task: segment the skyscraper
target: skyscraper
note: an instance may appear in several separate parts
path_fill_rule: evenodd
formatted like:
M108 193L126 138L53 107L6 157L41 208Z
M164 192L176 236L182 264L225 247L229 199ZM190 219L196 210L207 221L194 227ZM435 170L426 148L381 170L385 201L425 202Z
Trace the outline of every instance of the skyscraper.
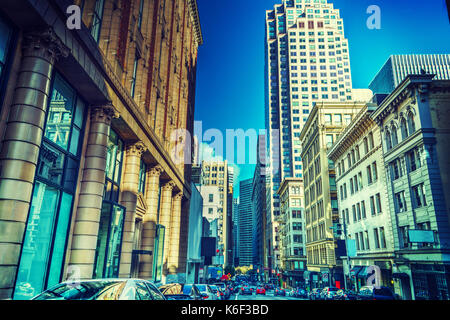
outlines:
M272 221L273 260L275 265L279 265L279 243L277 235L280 211L278 188L285 177L303 178L300 138L300 133L314 104L319 101L332 102L344 102L353 100L348 43L344 35L344 26L338 10L325 0L283 0L281 4L275 5L273 10L266 11L266 28L265 51L266 56L265 73L265 108L268 150L270 159L270 193L267 199L267 208L271 213Z
M252 214L252 203L251 199L253 186L253 179L248 179L240 181L239 212L238 222L239 226L239 240L238 238L239 264L241 266L248 266L252 265L252 227L253 223Z
M374 93L383 94L389 94L410 74L420 74L424 72L431 74L435 74L434 80L450 80L450 54L407 54L405 55L391 55L369 85L369 87Z

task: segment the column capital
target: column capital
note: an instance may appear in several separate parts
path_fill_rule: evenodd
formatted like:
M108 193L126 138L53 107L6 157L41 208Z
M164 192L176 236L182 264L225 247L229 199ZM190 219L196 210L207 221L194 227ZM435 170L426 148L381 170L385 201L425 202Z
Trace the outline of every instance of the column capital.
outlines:
M174 181L170 181L166 183L162 186L162 190L167 191L172 191L172 190L176 185Z
M140 157L144 152L148 150L148 149L142 141L138 141L138 142L131 144L127 145L126 149L127 155L132 155Z
M173 196L173 200L181 201L183 198L183 192L179 192L177 193Z
M24 34L24 40L22 46L23 51L25 55L41 56L50 60L51 62L61 56L65 58L70 54L70 50L61 40L54 31L52 27L48 26L47 27L41 28L29 31Z
M161 165L158 165L154 166L148 170L148 174L151 176L157 176L159 177L164 170L162 166Z
M91 111L90 115L91 121L96 122L101 122L110 123L112 119L113 118L117 118L118 114L114 108L112 104L107 104L103 105L90 106Z

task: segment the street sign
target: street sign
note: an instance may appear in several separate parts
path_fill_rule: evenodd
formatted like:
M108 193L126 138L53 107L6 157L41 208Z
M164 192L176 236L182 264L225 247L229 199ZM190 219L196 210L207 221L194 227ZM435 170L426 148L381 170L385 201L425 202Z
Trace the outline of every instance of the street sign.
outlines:
M324 281L328 281L328 273L327 272L323 272L322 275L322 280Z

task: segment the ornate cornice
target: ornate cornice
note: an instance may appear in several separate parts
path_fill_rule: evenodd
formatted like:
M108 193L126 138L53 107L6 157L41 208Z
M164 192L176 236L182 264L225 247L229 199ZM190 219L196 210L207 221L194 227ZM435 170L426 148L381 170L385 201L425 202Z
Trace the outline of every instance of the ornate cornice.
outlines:
M198 9L197 0L187 0L188 2L189 9L193 24L193 27L196 40L199 46L203 44L203 38L202 34L200 21Z

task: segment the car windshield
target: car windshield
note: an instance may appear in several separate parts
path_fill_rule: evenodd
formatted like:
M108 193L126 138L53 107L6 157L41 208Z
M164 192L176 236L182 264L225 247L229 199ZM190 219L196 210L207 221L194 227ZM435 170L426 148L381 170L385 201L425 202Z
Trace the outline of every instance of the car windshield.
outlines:
M63 283L43 292L34 298L34 300L50 300L54 299L67 300L117 300L126 282L124 281L91 281L93 282L67 283Z
M206 292L207 290L206 285L199 284L197 285L196 285L198 289L202 292Z
M340 289L336 288L331 287L330 289L329 287L329 291L334 291L335 292L339 290Z
M192 289L192 285L184 285L183 288L182 293L185 294L189 295L190 294Z

